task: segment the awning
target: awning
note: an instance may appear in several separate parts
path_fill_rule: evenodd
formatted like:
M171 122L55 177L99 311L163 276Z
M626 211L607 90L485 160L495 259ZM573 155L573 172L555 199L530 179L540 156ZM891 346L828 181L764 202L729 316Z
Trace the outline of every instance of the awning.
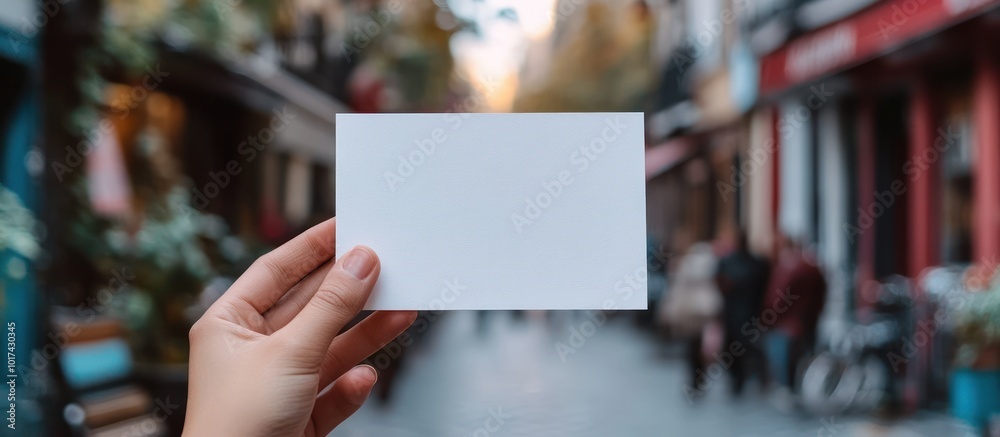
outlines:
M277 134L272 149L307 158L312 162L323 163L332 167L335 161L335 122L337 113L351 112L346 105L270 61L255 55L248 55L237 60L224 59L167 45L163 55L163 71L170 71L170 81L165 81L164 89L172 89L174 93L183 92L203 97L229 99L264 115L277 111L294 115L294 120Z
M646 180L648 181L658 176L671 170L694 155L697 151L696 142L690 137L678 137L661 144L648 148L645 153L645 162Z
M844 20L836 22L796 38L762 59L760 82L761 95L772 95L798 85L802 85L872 59L921 37L971 18L1000 5L1000 0L885 0Z
M252 56L239 69L244 75L283 99L288 103L289 111L296 115L296 120L279 133L275 142L276 149L306 157L315 162L322 162L332 167L335 163L335 126L336 114L350 112L347 106L279 67L262 58Z

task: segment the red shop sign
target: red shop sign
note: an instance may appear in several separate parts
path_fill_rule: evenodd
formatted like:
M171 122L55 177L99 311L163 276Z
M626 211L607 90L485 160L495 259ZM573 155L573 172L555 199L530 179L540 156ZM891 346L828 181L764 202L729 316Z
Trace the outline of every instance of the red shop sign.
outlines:
M797 84L802 84L878 56L918 37L982 13L992 7L1000 5L1000 0L885 0L848 18L796 38L761 60L760 90L762 95L774 94Z

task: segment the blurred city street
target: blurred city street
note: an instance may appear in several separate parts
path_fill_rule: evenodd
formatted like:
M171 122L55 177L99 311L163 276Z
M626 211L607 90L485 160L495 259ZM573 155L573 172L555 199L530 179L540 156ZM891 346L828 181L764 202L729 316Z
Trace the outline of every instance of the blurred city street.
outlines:
M820 418L779 411L763 399L754 385L737 401L728 396L728 381L724 378L714 381L706 395L690 405L681 390L686 383L683 362L677 357L679 351L645 332L637 332L629 317L617 317L601 328L563 362L556 350L557 342L567 343L572 328L578 329L588 320L583 313L529 313L519 320L506 313L495 313L483 331L478 330L475 312L453 312L439 319L429 331L429 341L413 348L389 404L383 405L372 399L331 435L340 437L479 436L614 436L691 435L751 437L758 436L878 436L887 437L976 435L942 415L920 416L900 423L886 424L849 417Z
M18 435L62 437L178 437L214 420L232 435L324 433L347 437L442 436L1000 436L1000 0L4 0L0 15L0 320L8 339L8 424ZM236 404L250 376L211 393L234 398L208 402L190 394L207 368L233 375L282 374L236 346L224 357L204 359L205 337L232 336L222 329L191 337L198 320L212 319L264 266L287 284L265 291L312 297L319 292L322 268L352 265L346 250L356 244L372 249L385 267L367 307L421 312L413 327L399 314L381 314L353 334L336 326L299 332L269 322L298 314L299 297L279 297L253 305L245 326L293 358L302 358L295 341L340 332L329 361L339 361L337 391L292 384L307 402L269 407L276 416L307 414L306 403L345 402L310 415L314 428L273 431L305 420L216 411ZM458 309L601 308L562 302L565 297L603 299L613 291L578 273L611 271L614 262L638 263L644 248L647 262L613 287L641 304L643 280L648 312L451 312ZM611 113L633 118L634 137L576 137L551 120ZM441 278L508 277L469 289L474 298L448 307L462 286L395 279L401 273L429 277L439 269ZM315 227L317 263L281 255L279 265L259 261ZM380 377L362 410L338 426L373 380L357 363L376 366ZM548 304L477 305L518 296L552 298ZM384 296L424 296L434 298L381 306ZM396 119L433 120L419 135ZM590 121L567 125L574 134L605 127ZM634 165L612 179L600 177L626 159ZM478 118L504 123L485 131ZM547 121L518 128L521 118ZM369 354L405 328L407 334Z

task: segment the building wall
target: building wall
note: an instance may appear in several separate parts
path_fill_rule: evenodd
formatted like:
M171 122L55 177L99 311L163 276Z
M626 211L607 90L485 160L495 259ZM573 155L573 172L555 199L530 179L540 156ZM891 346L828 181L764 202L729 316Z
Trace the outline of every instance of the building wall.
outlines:
M748 244L752 251L760 255L770 256L774 248L775 240L775 219L772 206L774 201L774 175L777 158L778 144L774 135L774 109L766 106L755 109L750 116L749 140L745 159L753 164L748 167L751 171L747 172L745 186L741 191L744 197L744 221L748 234Z
M851 185L849 181L850 171L848 133L844 131L842 118L844 113L841 101L833 101L821 108L817 116L818 164L816 169L819 174L818 219L819 230L818 234L817 255L827 279L828 290L825 311L827 315L826 320L840 320L849 315L852 309L853 271L850 252L851 247L845 226L850 219Z
M803 244L812 243L812 236L815 235L813 205L815 194L812 188L814 172L814 159L812 111L799 96L792 96L785 99L779 106L780 121L778 127L781 151L780 170L780 203L778 227L781 235L791 238Z

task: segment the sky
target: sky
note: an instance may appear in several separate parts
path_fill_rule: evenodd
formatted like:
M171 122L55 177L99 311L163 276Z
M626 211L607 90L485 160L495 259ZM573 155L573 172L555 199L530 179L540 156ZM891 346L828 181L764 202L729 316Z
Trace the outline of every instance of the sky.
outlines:
M453 37L451 47L460 73L472 84L501 83L501 92L493 92L485 96L492 110L508 110L516 89L517 75L525 58L525 52L530 45L545 40L553 29L555 0L447 0L447 6L456 16L473 21L478 24L479 34L472 32L460 32ZM513 11L516 20L504 17L503 10Z

